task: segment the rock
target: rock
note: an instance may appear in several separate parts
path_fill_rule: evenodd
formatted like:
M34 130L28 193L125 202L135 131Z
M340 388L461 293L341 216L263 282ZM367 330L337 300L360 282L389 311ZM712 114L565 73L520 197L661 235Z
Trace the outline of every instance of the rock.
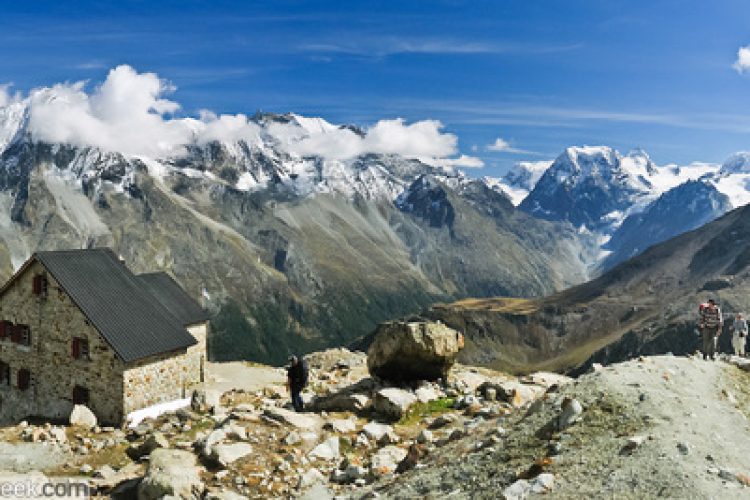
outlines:
M464 343L463 335L443 324L430 322L390 322L379 325L374 334L372 344L368 350L367 361L369 372L373 375L385 380L404 381L447 379L448 373Z
M643 436L634 436L629 438L628 438L625 444L619 453L622 455L627 455L632 453L636 449L642 445L646 438Z
M356 431L356 421L349 419L332 419L327 422L324 427L332 430L335 432L344 434L351 433Z
M577 400L572 398L565 398L562 404L562 411L558 417L557 430L561 431L566 429L579 420L583 410L581 403Z
M413 405L417 400L416 396L408 391L396 388L386 388L377 392L373 400L373 408L377 414L389 420L396 421L400 419L412 404Z
M529 482L523 479L520 479L515 482L506 488L502 492L502 498L505 500L522 500L528 497L531 489L531 486Z
M202 389L195 389L191 396L191 409L196 412L200 412L204 413L210 411L216 411L220 406L221 393L218 391Z
M185 498L191 498L201 495L204 488L194 454L184 451L159 448L150 455L148 468L145 475L138 488L138 500L153 500L160 499L167 495Z
M434 387L430 386L424 386L417 388L414 394L419 402L426 403L440 399L440 395Z
M302 440L301 436L296 431L292 431L287 434L287 436L281 441L285 444L289 446L292 446L300 443Z
M448 413L447 414L441 415L434 419L429 426L430 429L439 429L455 422L459 418L452 414Z
M52 427L48 432L51 439L56 441L61 444L67 442L67 437L66 433L64 429L59 427Z
M234 439L241 440L247 440L247 430L243 427L233 422L232 422L227 425L223 427L227 437Z
M293 427L297 429L308 430L312 430L319 427L320 423L318 419L312 416L299 413L281 408L270 407L265 409L263 415L270 419Z
M299 497L299 500L330 500L334 498L333 494L331 492L325 485L321 483L317 483L310 488L306 493Z
M206 494L205 500L246 500L247 497L239 494L230 490L223 489L219 491L211 491Z
M453 408L460 410L466 409L473 406L481 406L477 397L473 395L467 395L459 397L453 404Z
M89 408L83 405L75 405L70 415L69 420L70 426L78 426L90 429L92 429L97 426L97 418Z
M677 448L680 454L685 455L686 455L690 454L691 448L691 446L686 442L681 442L677 443Z
M383 437L387 433L393 432L392 426L375 422L370 422L363 427L362 431L368 438L372 440L377 441Z
M426 429L423 429L417 437L416 439L418 443L423 444L431 443L434 440L433 435L431 431Z
M493 387L487 387L484 394L484 398L489 401L495 401L497 398L497 390Z
M340 455L340 444L338 436L332 436L315 447L309 454L310 457L325 460L331 460L338 459Z
M103 479L108 480L114 477L117 473L113 468L108 465L104 465L98 469L94 473L94 477Z
M404 459L399 462L396 468L396 472L400 474L412 469L418 464L420 459L424 456L425 452L422 446L418 444L412 444L409 448L406 455Z
M93 469L93 467L89 464L84 464L79 468L79 472L84 475L87 475L92 473Z
M382 446L399 443L401 440L399 436L393 430L389 430L380 437L377 441L378 445Z
M537 476L531 481L530 486L530 492L536 494L542 494L551 492L554 486L555 479L553 474L549 473L542 473Z
M153 433L140 445L131 445L126 451L127 454L132 460L137 461L143 457L151 454L155 449L162 448L169 448L169 443L165 436L159 431Z
M371 458L370 466L370 470L373 475L377 477L393 473L395 472L398 465L407 455L407 451L401 448L394 446L387 446L377 451Z
M303 473L300 477L297 486L297 488L301 490L306 489L316 484L324 482L325 478L319 470L315 468L311 468Z
M253 449L251 445L247 443L230 443L226 444L220 444L214 445L212 449L211 458L214 462L223 467L227 467L236 461L241 459L252 453Z

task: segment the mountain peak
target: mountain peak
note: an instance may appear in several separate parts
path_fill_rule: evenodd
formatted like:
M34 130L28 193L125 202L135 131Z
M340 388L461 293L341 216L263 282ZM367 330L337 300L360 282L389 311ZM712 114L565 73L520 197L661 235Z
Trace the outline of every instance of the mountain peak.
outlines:
M737 152L729 157L722 165L719 172L719 175L723 175L743 173L750 173L750 152Z

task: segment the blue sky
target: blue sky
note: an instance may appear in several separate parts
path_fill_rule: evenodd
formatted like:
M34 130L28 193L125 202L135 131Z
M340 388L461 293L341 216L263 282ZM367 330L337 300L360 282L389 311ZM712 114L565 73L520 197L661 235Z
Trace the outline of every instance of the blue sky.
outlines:
M205 108L222 113L251 113L258 110L318 115L337 123L371 124L382 118L439 119L458 137L461 153L482 157L487 166L472 175L497 175L518 160L551 159L568 145L609 144L623 151L642 146L657 163L702 161L721 162L732 152L750 149L750 77L732 69L739 47L750 44L750 2L736 0L696 1L588 1L302 2L44 2L0 1L0 80L22 91L63 81L87 80L100 83L112 67L126 63L141 71L154 71L177 87L170 98L180 103L186 115ZM486 149L499 137L508 143L503 152Z

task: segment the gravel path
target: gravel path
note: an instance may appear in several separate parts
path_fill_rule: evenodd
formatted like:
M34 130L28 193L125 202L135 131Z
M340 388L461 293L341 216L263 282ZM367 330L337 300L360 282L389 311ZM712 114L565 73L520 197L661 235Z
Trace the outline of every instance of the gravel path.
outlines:
M223 393L230 390L244 390L248 392L254 392L270 386L286 386L286 372L282 369L259 365L253 365L243 362L224 362L222 363L209 363L207 367L207 384L209 388Z

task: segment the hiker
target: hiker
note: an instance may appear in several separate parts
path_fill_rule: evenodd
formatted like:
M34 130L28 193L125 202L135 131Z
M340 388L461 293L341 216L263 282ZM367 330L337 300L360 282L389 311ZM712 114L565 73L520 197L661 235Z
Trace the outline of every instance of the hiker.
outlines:
M291 394L291 402L296 412L303 412L304 404L300 393L306 385L308 381L308 370L307 363L302 359L294 355L293 355L289 357L290 366L287 370L287 385Z
M722 314L720 309L716 304L714 299L709 299L707 304L701 304L699 309L700 317L699 327L702 340L702 351L704 359L715 359L716 349L718 337L720 335L723 322Z
M733 347L735 356L745 356L745 347L748 335L748 326L747 322L744 318L743 314L738 312L735 316L733 324L731 328L733 333L732 338L732 347Z

